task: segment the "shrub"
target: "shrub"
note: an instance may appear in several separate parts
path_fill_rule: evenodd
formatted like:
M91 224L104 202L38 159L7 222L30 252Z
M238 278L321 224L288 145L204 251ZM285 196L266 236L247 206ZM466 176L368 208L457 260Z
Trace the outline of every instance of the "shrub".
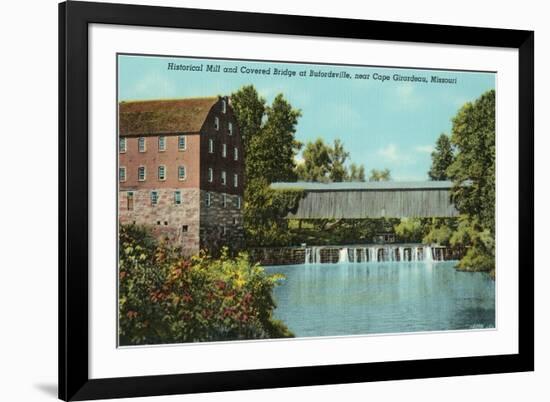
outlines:
M146 229L132 226L121 226L120 234L119 277L119 332L121 345L131 345L268 338L289 337L294 336L283 323L274 319L272 314L275 304L271 293L280 275L267 275L261 266L249 262L247 254L241 253L234 258L230 258L226 248L222 252L220 258L214 259L203 253L191 258L185 258L167 244L154 242Z

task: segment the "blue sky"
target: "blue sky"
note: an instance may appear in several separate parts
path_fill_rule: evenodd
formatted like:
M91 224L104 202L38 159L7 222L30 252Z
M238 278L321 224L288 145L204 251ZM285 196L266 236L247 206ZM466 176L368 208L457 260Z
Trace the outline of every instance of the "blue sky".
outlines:
M129 100L229 95L244 85L253 84L269 104L278 93L282 93L291 104L303 112L297 127L296 138L304 143L320 137L331 143L337 138L343 141L345 149L350 152L349 162L363 164L366 170L389 168L394 180L426 180L431 161L430 154L436 139L442 132L451 133L451 119L465 102L472 101L488 90L495 88L496 75L491 73L421 70L393 68L298 64L294 63L233 61L166 57L121 56L119 58L119 100ZM413 75L430 79L432 75L447 78L456 78L456 84L443 84L427 83L372 80L374 73L391 77L395 74L406 76ZM310 70L323 71L348 72L352 78L318 78L309 76ZM170 62L187 65L203 66L203 71L170 71L167 66ZM298 71L307 70L307 77L273 75L275 68ZM240 73L242 67L271 69L270 75ZM220 64L222 71L218 73L205 71L207 64ZM370 74L370 80L354 79L355 74ZM238 73L224 73L223 68L236 66Z

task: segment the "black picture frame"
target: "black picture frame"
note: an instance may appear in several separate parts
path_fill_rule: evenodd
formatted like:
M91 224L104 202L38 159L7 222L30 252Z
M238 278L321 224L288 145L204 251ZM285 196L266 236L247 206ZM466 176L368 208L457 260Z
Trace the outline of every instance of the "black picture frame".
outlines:
M435 377L528 371L534 370L534 32L528 31L314 17L282 15L70 1L59 5L59 398L65 400L80 400L283 387ZM88 320L88 207L88 25L93 23L153 27L187 28L206 30L312 36L513 48L519 51L519 184L519 256L519 342L517 354L434 359L220 372L96 379L89 379Z

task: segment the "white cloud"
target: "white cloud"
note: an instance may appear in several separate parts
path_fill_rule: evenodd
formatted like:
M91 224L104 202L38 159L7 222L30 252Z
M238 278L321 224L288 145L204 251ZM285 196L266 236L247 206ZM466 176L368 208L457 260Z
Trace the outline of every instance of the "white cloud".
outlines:
M391 97L391 105L400 109L413 110L417 109L421 107L425 107L425 99L418 91L416 87L418 83L414 84L414 83L407 82L405 83L401 83L395 87L394 92L394 96Z
M413 84L409 83L405 83L398 86L397 85L396 91L401 100L410 101L416 96Z
M377 151L377 154L390 161L399 161L401 158L400 152L398 150L397 146L394 144L388 144L386 147L382 148Z
M375 151L377 156L383 160L379 162L384 163L392 164L394 166L400 166L409 165L414 164L417 158L411 150L407 149L403 150L393 143L391 143Z
M433 146L431 145L419 145L421 146L417 146L414 148L416 152L421 153L427 153L429 154L433 152Z

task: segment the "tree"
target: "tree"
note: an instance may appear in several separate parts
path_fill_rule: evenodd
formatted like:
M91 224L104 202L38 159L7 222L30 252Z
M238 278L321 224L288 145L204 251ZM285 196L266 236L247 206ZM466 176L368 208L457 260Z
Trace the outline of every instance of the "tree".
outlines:
M311 182L329 182L329 174L331 167L331 150L330 146L326 145L322 139L318 138L315 142L308 142L305 147L302 153L303 163L297 166L296 171L299 180Z
M427 228L426 219L418 218L402 218L398 224L394 226L394 231L400 242L409 243L409 242L416 243L420 243L427 232Z
M334 142L334 146L330 149L329 153L330 159L330 170L329 177L331 181L336 182L341 182L345 180L347 176L347 170L344 164L349 156L349 152L345 151L343 144L338 138Z
M348 174L347 181L352 181L365 182L365 172L364 165L356 165L355 163L351 163Z
M245 156L245 164L248 181L260 178L265 179L269 183L280 181L292 181L296 179L295 168L295 156L302 145L294 138L298 119L301 115L300 111L293 108L289 102L284 99L283 95L279 94L275 98L271 106L266 109L266 120L260 131L249 140L248 150Z
M391 175L390 170L386 168L382 170L372 169L370 173L369 180L370 181L390 181L391 179Z
M480 226L489 230L494 236L495 224L494 220L495 208L495 91L491 90L485 93L473 103L466 103L459 111L453 120L453 124L451 140L457 151L454 160L447 170L449 178L453 180L452 194L455 205L461 213L478 218Z
M290 235L288 231L288 219L286 219L288 212L296 209L299 201L305 193L301 190L273 190L264 179L257 179L248 183L245 195L244 220L244 226L246 234L246 241L248 246L284 246L290 243Z
M245 155L244 155L246 182L244 200L244 223L247 245L284 244L287 240L287 223L284 217L302 195L295 192L271 190L270 183L278 181L292 181L296 179L295 166L295 156L301 145L294 137L298 120L301 114L299 110L294 109L281 93L276 96L271 106L266 106L264 98L260 98L254 86L250 85L242 88L232 95L232 106L241 132L245 137Z
M451 142L456 150L456 154L452 163L447 169L448 176L453 182L453 187L451 193L455 206L461 214L458 226L451 235L450 242L452 246L464 248L468 251L461 259L458 265L459 269L474 271L488 271L494 277L495 267L495 90L490 90L472 103L468 102L461 108L453 119Z
M326 182L359 181L365 181L365 175L364 166L352 163L348 169L345 165L350 153L346 151L343 144L340 140L336 139L333 146L327 145L320 137L314 142L308 142L302 154L304 161L296 167L296 173L299 180L314 182Z
M252 84L241 88L236 92L231 95L231 106L235 114L236 118L243 142L245 153L248 151L248 146L252 138L260 132L262 121L265 111L265 99L261 98Z
M447 172L448 167L452 164L454 156L450 139L447 135L441 134L436 142L435 150L431 154L432 161L432 165L428 173L431 180L447 180L448 177Z

